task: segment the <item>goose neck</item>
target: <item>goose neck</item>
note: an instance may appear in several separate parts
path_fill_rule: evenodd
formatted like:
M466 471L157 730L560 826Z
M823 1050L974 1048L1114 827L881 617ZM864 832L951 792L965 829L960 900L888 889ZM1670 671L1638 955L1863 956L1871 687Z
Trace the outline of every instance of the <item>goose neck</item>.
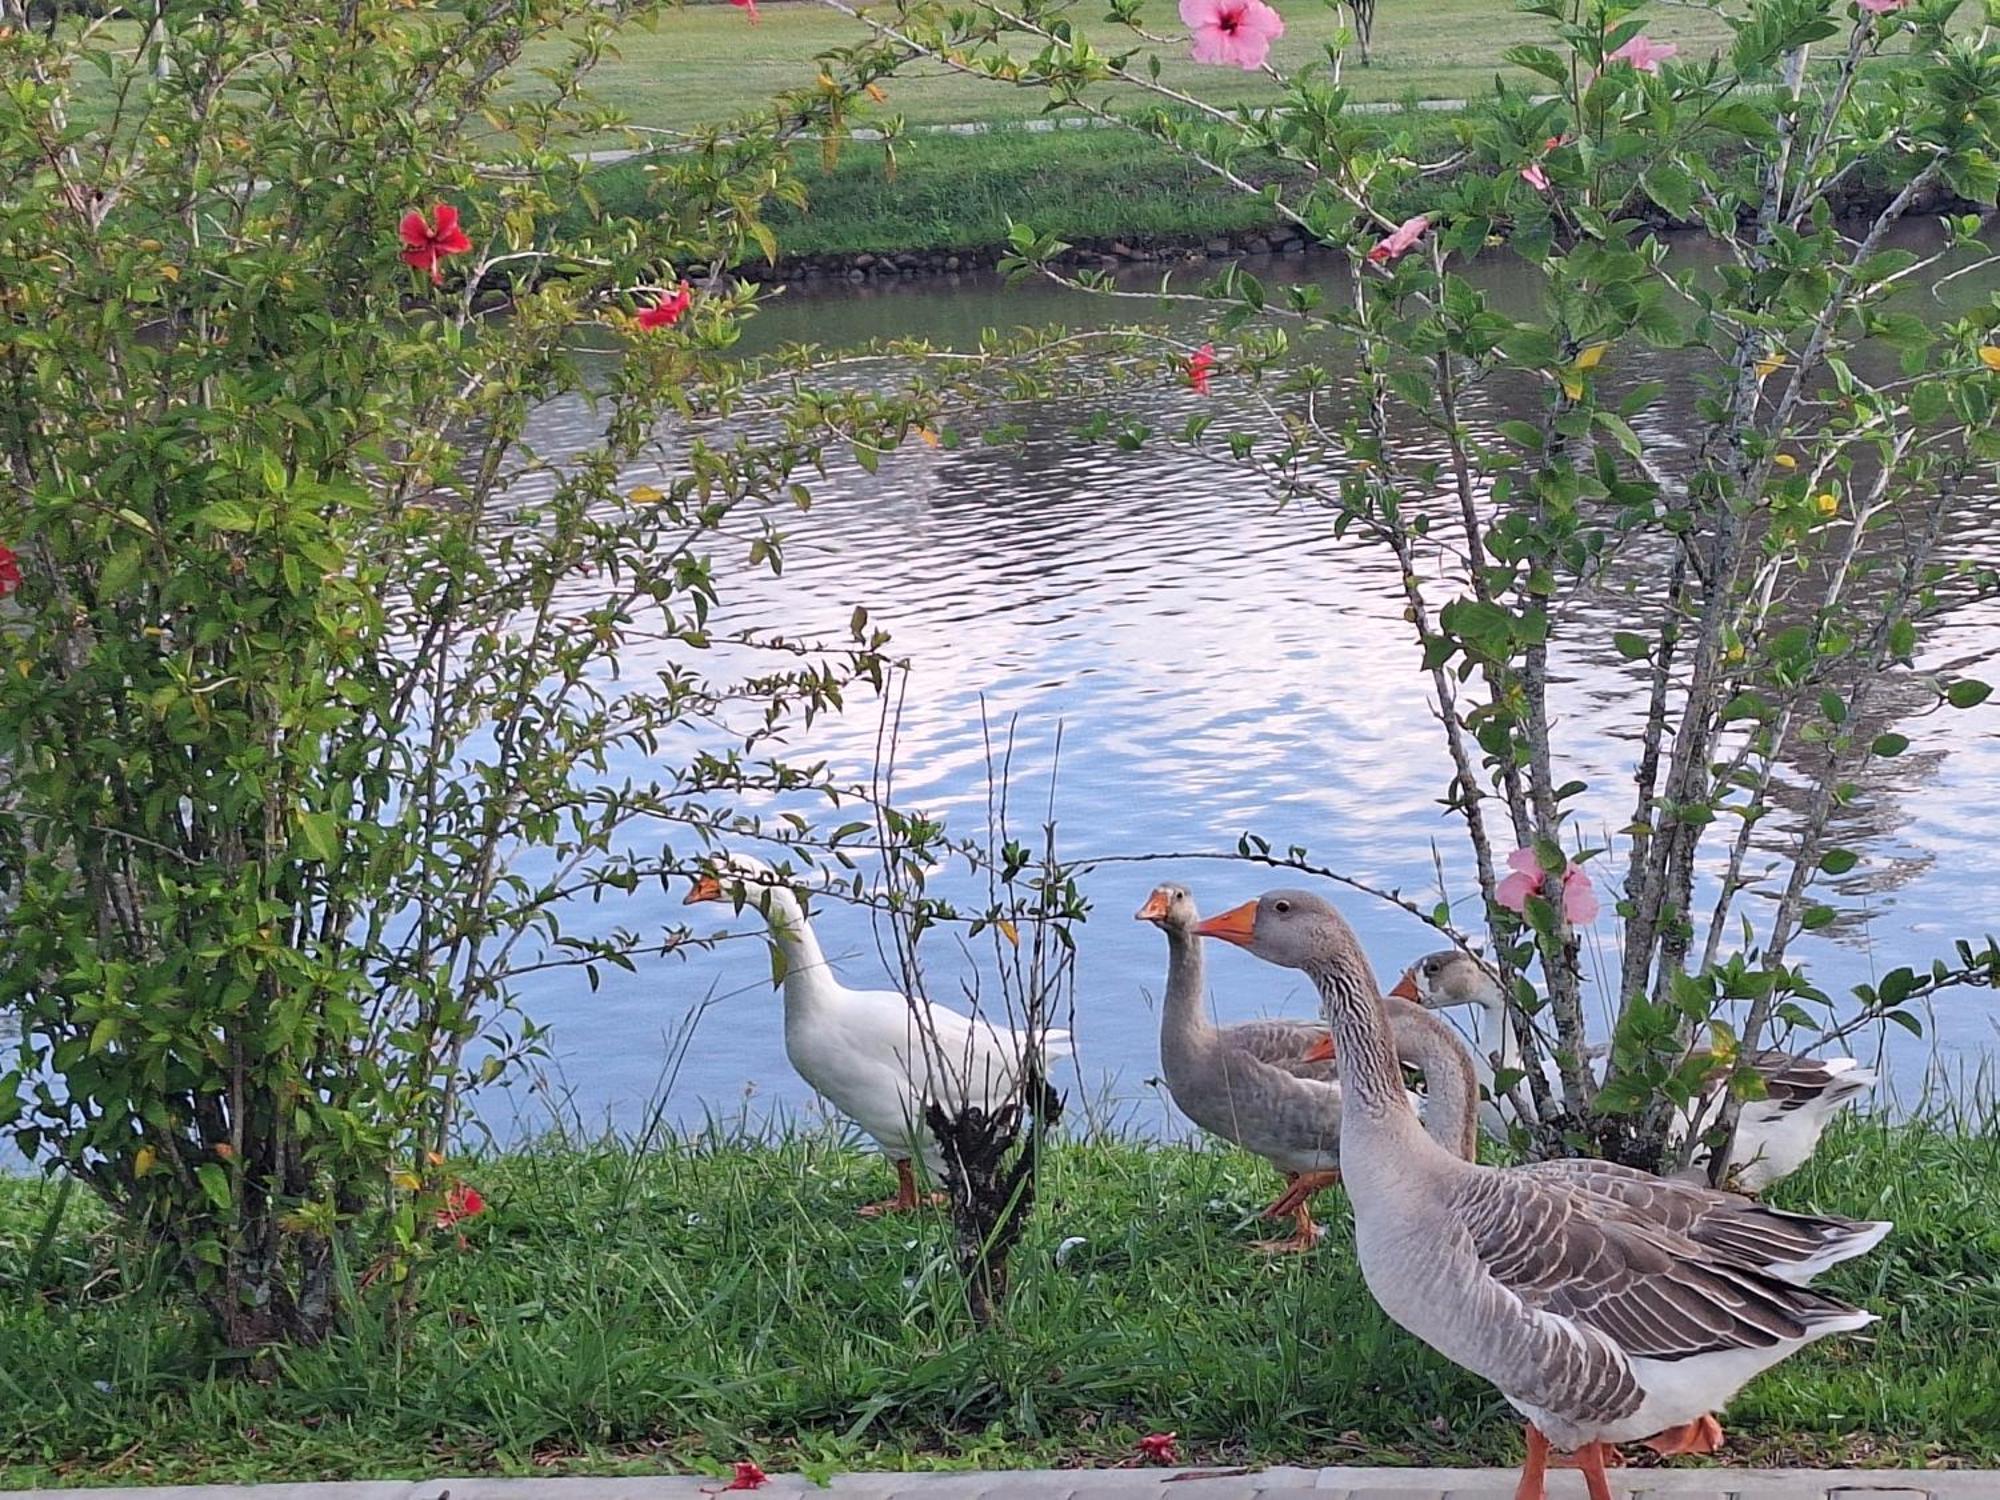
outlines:
M808 999L828 982L830 975L825 958L802 905L793 891L781 886L771 886L756 892L754 899L760 907L772 940L783 960L784 988L788 1003Z
M1196 1050L1212 1031L1204 1008L1205 962L1202 940L1186 929L1167 928L1169 960L1167 980L1162 1006L1161 1040L1163 1060L1168 1066Z
M1399 1059L1417 1068L1423 1075L1426 1099L1422 1124L1432 1139L1465 1161L1477 1160L1479 1079L1473 1058L1458 1034L1445 1020L1421 1006L1392 998L1387 1001L1389 1022Z
M1377 1146L1418 1149L1429 1144L1405 1091L1395 1043L1383 1002L1372 976L1354 962L1334 961L1309 971L1334 1030L1336 1055L1342 1088L1341 1117L1343 1164L1351 1147L1365 1150Z

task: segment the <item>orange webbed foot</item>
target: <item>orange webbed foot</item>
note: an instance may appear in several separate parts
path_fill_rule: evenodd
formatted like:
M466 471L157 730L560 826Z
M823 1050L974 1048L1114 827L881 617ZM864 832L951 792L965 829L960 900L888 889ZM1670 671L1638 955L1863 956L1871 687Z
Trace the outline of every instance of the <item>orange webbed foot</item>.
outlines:
M1693 1421L1664 1431L1645 1441L1644 1445L1660 1456L1703 1455L1715 1453L1724 1444L1724 1432L1714 1415L1705 1415Z

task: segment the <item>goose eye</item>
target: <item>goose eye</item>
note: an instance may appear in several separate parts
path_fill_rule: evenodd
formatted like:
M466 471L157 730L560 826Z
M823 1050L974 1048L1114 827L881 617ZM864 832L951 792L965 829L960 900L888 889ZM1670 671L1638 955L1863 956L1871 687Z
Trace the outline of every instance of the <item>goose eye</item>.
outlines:
M1291 910L1291 905L1290 901L1280 900L1274 903L1274 910L1280 914L1288 914Z

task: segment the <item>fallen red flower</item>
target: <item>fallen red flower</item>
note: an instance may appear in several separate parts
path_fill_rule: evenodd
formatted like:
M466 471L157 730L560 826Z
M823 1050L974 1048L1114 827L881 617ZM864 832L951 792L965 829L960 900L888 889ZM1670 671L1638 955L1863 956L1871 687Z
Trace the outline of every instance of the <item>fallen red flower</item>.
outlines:
M400 221L399 232L403 247L400 258L412 267L429 271L434 284L442 281L439 263L444 257L469 252L473 246L461 227L458 209L449 203L436 204L429 219L419 210L412 210Z
M1136 1445L1143 1462L1162 1465L1171 1465L1178 1462L1177 1433L1153 1433L1140 1439Z
M733 1467L733 1476L729 1482L711 1489L704 1489L703 1493L718 1493L729 1491L758 1489L768 1482L768 1476L754 1460L736 1461Z
M462 1183L454 1183L447 1191L444 1204L437 1210L436 1221L437 1227L441 1229L448 1228L464 1220L483 1213L485 1206L482 1195L474 1188Z
M0 544L0 599L18 589L22 581L22 575L17 554L3 544Z

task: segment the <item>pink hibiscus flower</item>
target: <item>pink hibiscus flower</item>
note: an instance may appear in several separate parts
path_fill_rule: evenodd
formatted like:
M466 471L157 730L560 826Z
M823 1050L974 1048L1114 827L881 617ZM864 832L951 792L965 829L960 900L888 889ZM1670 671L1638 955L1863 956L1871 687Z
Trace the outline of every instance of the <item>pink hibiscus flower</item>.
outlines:
M1533 162L1520 169L1519 175L1538 191L1546 193L1550 191L1550 182L1540 162Z
M1427 216L1419 215L1406 220L1367 253L1368 262L1380 264L1392 262L1413 248L1430 227Z
M1638 71L1658 75L1662 62L1677 56L1677 44L1655 42L1641 34L1634 37L1608 55L1606 63L1624 61Z
M1873 15L1882 15L1903 9L1908 4L1908 0L1855 0L1863 11Z
M1232 65L1250 72L1264 66L1271 43L1284 34L1284 23L1276 10L1262 0L1180 0L1179 15L1193 33L1193 59L1203 64Z
M1495 893L1495 901L1504 908L1519 913L1523 912L1530 896L1538 894L1552 901L1554 896L1546 887L1550 877L1541 868L1533 850L1522 848L1510 854L1507 861L1511 873L1500 882ZM1588 875L1579 867L1571 865L1561 877L1561 902L1565 918L1573 926L1588 925L1599 915L1599 903Z
M22 580L22 574L17 554L5 545L0 543L0 599L5 597L20 587Z

